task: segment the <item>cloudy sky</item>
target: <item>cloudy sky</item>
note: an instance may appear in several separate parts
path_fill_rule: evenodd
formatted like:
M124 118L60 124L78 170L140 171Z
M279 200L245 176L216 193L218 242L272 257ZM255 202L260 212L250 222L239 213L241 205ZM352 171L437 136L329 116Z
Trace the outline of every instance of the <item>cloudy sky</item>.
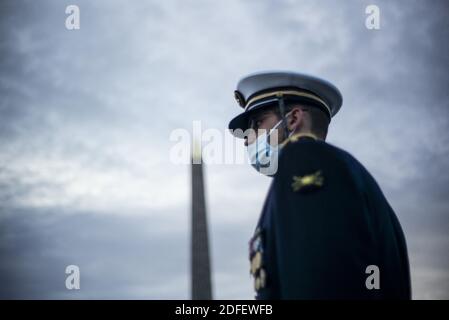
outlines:
M293 70L326 78L341 89L344 105L331 124L328 142L347 150L362 162L377 180L401 221L409 247L414 299L449 298L449 108L448 73L449 3L443 0L347 1L302 0L262 1L145 0L133 1L50 1L0 0L0 298L66 298L189 299L189 251L190 167L170 162L171 134L176 128L192 131L193 121L201 121L202 129L215 128L228 138L226 127L229 119L240 111L233 98L236 81L245 74L263 70ZM211 245L214 298L253 299L252 282L248 275L247 244L257 221L270 180L258 174L247 164L209 164L205 167ZM380 31L365 28L365 7L374 3L380 7ZM81 290L67 290L65 268L73 264L79 266L81 273ZM65 7L72 4L80 6L80 30L67 30Z

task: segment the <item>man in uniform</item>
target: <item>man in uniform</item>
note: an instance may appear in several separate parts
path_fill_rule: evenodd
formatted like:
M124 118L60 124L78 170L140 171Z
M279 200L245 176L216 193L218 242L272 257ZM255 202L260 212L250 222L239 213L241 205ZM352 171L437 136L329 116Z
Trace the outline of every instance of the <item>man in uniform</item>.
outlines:
M409 266L406 243L399 221L375 180L365 168L349 153L325 142L328 126L331 119L341 107L342 97L337 88L327 81L303 74L288 72L265 72L249 75L240 81L235 92L236 99L244 111L229 122L229 128L236 137L244 139L252 165L260 172L273 177L257 227L249 244L250 272L253 276L257 299L411 299Z

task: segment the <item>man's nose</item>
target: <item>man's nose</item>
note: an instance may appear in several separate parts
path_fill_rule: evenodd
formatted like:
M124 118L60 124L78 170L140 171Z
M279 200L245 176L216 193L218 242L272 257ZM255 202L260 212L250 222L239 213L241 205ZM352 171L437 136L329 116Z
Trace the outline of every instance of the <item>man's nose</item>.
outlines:
M252 132L247 136L245 136L245 140L244 144L246 147L251 144L256 140L256 134Z

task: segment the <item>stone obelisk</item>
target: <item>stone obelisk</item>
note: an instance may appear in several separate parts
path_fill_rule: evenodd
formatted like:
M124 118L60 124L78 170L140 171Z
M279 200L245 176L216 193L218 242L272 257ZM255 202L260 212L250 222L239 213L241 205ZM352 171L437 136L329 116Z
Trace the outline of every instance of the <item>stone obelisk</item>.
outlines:
M202 159L201 154L201 145L197 141L193 141L192 154L192 189L191 236L191 296L192 300L212 300L211 276L210 259L208 235L207 219L205 199L205 194Z

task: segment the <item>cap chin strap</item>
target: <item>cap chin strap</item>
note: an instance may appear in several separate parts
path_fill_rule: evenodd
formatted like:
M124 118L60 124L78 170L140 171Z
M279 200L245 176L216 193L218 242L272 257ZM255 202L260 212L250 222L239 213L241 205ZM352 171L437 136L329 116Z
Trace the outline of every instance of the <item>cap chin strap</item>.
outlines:
M284 132L283 130L284 134L283 141L284 141L288 138L290 134L288 129L287 120L285 116L285 103L282 92L277 94L279 109L282 121Z

